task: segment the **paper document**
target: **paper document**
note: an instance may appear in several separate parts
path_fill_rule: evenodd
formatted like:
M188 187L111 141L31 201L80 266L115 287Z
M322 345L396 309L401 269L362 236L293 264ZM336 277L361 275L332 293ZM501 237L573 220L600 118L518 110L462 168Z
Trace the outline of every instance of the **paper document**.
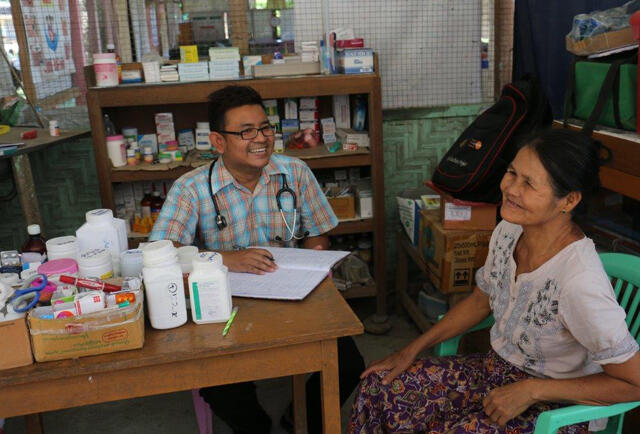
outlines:
M273 299L292 300L302 300L327 276L332 266L350 253L345 251L335 251L289 248L265 247L259 247L271 253L278 268L275 272L262 275L229 272L230 284L233 296Z

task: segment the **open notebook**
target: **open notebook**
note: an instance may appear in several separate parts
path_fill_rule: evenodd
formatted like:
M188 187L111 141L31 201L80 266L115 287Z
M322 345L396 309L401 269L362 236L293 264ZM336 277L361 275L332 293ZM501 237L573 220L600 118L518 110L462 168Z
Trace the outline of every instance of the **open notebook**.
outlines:
M233 296L257 298L292 300L302 300L327 276L332 266L351 252L338 251L269 247L260 247L270 252L279 268L274 272L261 275L229 272L231 290Z

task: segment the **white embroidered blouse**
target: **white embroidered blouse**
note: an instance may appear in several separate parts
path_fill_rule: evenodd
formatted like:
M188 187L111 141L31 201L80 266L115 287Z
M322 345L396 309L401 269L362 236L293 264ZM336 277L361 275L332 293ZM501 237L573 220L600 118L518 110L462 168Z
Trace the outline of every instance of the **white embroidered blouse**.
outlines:
M617 303L613 289L600 261L592 241L586 237L569 245L534 271L520 274L516 280L516 264L513 257L514 249L522 232L521 226L501 221L493 232L485 265L476 272L476 282L479 288L489 295L491 308L496 322L490 332L492 348L503 358L523 370L539 377L562 378L572 378L588 375L602 371L601 365L624 362L632 357L638 350L638 345L629 332L625 320L626 313Z

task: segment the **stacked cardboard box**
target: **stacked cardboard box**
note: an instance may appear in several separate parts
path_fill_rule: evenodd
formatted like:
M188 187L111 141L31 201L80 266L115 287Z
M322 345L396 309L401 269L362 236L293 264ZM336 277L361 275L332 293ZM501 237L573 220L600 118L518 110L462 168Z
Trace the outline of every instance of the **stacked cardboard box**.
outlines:
M488 251L489 242L491 237L492 230L458 230L444 229L438 212L421 210L419 237L419 255L425 262L429 271L428 275L433 285L443 293L470 292L475 284L475 271L484 265Z

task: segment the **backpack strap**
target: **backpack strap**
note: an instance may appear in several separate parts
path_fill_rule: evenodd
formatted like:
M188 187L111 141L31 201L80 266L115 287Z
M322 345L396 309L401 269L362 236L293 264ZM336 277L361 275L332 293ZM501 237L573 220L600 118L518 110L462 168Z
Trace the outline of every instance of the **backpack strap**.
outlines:
M620 66L628 59L619 59L612 62L600 90L597 101L591 113L585 122L582 131L589 135L592 134L606 104L609 97L611 96L612 92L617 94L618 92L614 92L614 86L616 82L616 79L619 75ZM619 111L617 120L616 118L616 124L619 120Z
M564 111L563 115L564 119L563 123L563 127L566 128L568 127L568 119L572 114L575 107L575 70L576 64L581 57L574 55L571 60L568 71L566 83L566 88L564 104Z

